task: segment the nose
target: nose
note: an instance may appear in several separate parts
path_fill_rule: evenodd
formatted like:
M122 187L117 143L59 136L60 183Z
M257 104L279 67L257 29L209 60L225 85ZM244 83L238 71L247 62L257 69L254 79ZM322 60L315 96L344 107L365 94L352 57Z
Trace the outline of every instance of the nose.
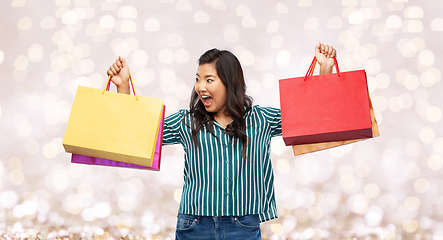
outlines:
M195 87L196 92L201 93L201 92L205 92L207 89L206 90L206 85L204 81L199 81L201 82L196 82Z

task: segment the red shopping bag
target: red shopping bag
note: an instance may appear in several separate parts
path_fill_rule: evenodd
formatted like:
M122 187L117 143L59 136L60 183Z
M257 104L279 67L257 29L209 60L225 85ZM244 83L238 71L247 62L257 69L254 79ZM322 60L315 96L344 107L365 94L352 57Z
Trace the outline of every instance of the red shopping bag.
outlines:
M159 125L158 134L155 147L155 153L153 158L152 167L145 166L122 162L110 160L81 155L76 154L72 154L71 163L76 163L92 165L110 166L119 167L132 168L146 170L151 170L158 171L160 170L161 160L163 133L164 126L163 121L164 123L165 106L163 106L163 109L160 123Z
M346 72L340 72L337 61L334 57L337 73L324 75L312 76L316 62L315 56L306 75L307 76L279 80L281 113L282 123L282 133L283 139L286 145L297 145L372 138L372 127L369 98L366 75L365 71L361 70Z
M368 139L369 138L363 138L361 139L348 140L340 141L327 142L317 143L308 144L294 145L292 146L293 150L293 152L295 156L327 149L344 145ZM375 113L372 107L371 100L369 100L370 102L370 108L372 127L372 137L376 137L380 136L378 125L375 117Z

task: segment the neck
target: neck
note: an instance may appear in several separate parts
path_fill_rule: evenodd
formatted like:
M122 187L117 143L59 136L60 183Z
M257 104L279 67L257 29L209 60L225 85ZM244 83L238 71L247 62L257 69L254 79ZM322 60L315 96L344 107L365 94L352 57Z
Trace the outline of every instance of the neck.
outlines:
M228 124L232 121L232 117L223 113L219 113L221 112L214 114L214 119L224 128L226 128Z

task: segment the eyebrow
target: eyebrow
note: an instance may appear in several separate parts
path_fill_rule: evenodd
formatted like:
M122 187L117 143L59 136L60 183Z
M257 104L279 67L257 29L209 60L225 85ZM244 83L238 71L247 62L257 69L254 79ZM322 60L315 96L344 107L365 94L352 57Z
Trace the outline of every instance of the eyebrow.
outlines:
M214 78L217 76L213 75L209 74L211 75L206 75L205 78L209 78L210 77ZM197 73L196 72L196 76L200 77L201 76Z

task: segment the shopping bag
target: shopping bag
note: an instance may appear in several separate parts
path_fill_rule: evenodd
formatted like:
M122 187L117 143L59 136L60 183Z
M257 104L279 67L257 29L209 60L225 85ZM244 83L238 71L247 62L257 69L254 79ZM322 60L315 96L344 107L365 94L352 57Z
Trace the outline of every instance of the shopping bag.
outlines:
M158 132L157 140L155 148L155 153L154 158L152 163L152 167L150 167L139 165L122 162L115 161L111 160L92 157L81 155L76 154L72 154L71 163L76 163L92 165L111 166L117 167L132 168L145 170L149 170L160 171L163 136L163 128L165 105L163 108L162 116Z
M372 138L372 126L370 110L369 97L367 86L366 74L364 70L360 70L340 73L336 59L334 57L337 73L324 75L312 76L316 63L316 59L314 58L306 76L279 80L281 113L282 123L282 135L286 146L351 140L367 138Z
M318 151L331 148L348 144L368 139L370 138L362 138L364 139L359 139L342 141L328 142L320 143L308 144L294 145L292 146L295 157L296 156L304 154ZM371 100L369 98L370 108L371 117L372 131L372 137L376 137L380 136L378 125L375 116L374 110L372 106Z
M81 86L78 87L74 100L63 140L63 145L66 152L75 154L150 167L152 167L160 121L163 109L163 100L159 98L154 98L137 96L130 75L130 80L134 95L116 93L108 91L110 84L110 77L108 78L106 86L104 90L100 90Z

